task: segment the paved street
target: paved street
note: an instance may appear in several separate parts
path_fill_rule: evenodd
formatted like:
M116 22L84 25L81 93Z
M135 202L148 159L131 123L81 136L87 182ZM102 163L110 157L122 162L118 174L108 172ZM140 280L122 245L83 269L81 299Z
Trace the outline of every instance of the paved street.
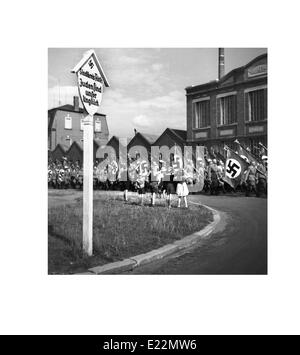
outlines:
M210 238L202 242L200 246L185 254L177 256L158 262L146 265L129 272L129 274L267 274L267 199L263 198L250 197L218 196L194 196L189 197L191 201L203 203L221 212L222 220L219 227Z

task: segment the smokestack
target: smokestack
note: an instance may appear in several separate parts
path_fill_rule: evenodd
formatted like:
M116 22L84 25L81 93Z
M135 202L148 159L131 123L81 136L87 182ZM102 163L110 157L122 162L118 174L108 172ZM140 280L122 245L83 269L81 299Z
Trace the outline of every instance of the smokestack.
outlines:
M73 99L73 101L74 111L78 112L79 110L79 98L78 96L74 96Z
M225 71L225 63L224 52L224 48L219 48L218 53L218 77L219 81L224 75Z

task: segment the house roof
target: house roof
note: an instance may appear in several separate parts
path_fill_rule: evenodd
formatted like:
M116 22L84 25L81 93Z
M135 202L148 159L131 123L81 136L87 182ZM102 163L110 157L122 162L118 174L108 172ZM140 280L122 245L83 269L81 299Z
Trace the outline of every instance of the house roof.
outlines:
M170 128L166 128L164 132L158 137L154 143L155 143L165 134L169 132L174 136L180 141L185 144L187 136L187 131L185 130L174 129Z
M73 105L69 104L67 104L65 105L59 106L48 110L48 113L51 113L57 111L57 110L70 112L81 113L86 113L84 109L80 107L79 107L78 111L75 110ZM105 114L97 113L95 113L95 115L100 116L106 116Z
M187 131L185 130L173 129L169 128L171 132L172 132L181 139L181 140L186 141L187 137Z
M54 149L53 152L57 150L57 149L61 149L64 153L67 151L68 147L65 145L58 143Z
M157 139L160 136L151 134L138 132L136 133L139 134L146 139L149 143L149 144L153 144Z
M78 146L82 149L83 149L83 141L77 142L79 141L74 141L71 146L75 143L77 143ZM99 147L101 145L99 141L98 143L98 141L94 139L93 142L95 146L95 144Z
M82 144L81 146L77 141L76 141L74 141L69 148L69 151L73 146L77 146L82 152L83 150Z
M117 140L119 144L120 143L123 147L126 147L128 143L129 143L132 138L133 137L128 138L127 140L127 144L122 144L124 143L123 139L118 136L114 135L109 139L109 141L107 143L108 146L113 140Z

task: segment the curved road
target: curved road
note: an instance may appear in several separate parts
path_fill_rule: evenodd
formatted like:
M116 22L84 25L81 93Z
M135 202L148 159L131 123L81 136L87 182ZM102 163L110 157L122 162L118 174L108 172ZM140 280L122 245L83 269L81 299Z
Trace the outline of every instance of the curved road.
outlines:
M198 203L203 203L221 212L221 222L215 232L198 247L182 255L176 255L164 260L139 267L127 274L267 274L267 199L263 198L230 196L219 196L191 195L188 200Z

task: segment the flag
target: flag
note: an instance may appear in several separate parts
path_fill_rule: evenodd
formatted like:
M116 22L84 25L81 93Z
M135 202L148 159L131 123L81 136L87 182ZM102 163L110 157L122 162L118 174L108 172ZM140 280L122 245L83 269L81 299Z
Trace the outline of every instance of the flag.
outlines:
M245 149L240 143L236 138L235 143L237 143L237 151L238 155L242 158L247 162L250 163L253 161L257 164L259 164L260 163L256 157L251 153L250 148Z
M242 158L232 150L229 147L225 146L225 148L227 152L227 156L225 166L225 177L222 179L226 182L232 187L235 188L240 184L244 176L245 171L248 169L249 164Z
M207 165L210 163L208 162L214 159L214 158L211 153L205 145L204 147L204 156L206 164Z
M223 162L225 165L226 158L223 156L224 155L219 152L218 153L217 151L216 156L218 160Z
M265 146L260 142L259 141L259 146L263 148L267 154L268 148Z

